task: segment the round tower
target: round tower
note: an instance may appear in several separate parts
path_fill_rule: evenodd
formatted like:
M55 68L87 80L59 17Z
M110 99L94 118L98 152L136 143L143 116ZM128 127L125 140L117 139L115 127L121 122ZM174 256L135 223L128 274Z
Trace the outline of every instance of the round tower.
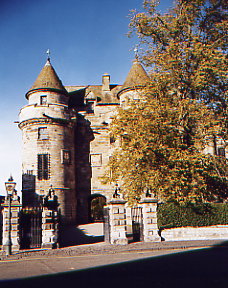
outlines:
M68 94L57 75L48 58L46 63L30 90L25 94L29 104L22 108L19 115L20 119L19 127L22 131L22 136L23 140L22 145L22 196L23 206L34 206L41 200L41 196L47 195L49 189L52 187L57 195L62 217L64 222L69 223L75 222L76 214L75 177L74 136L74 130L75 122L72 118L72 113L68 108Z
M125 81L117 95L118 99L120 99L120 106L125 109L128 105L128 101L131 100L136 100L140 99L140 92L141 94L143 88L150 80L149 76L148 75L141 64L138 60L137 56L136 58L133 62L132 66L127 76Z

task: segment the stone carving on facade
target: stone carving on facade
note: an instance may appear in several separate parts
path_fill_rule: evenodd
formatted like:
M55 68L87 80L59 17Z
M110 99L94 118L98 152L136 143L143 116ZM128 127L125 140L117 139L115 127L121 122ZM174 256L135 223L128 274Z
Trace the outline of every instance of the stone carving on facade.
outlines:
M143 191L143 196L145 196L145 198L155 198L155 196L151 188L149 187L145 187Z
M58 198L56 194L55 196L55 191L52 187L52 184L48 192L48 193L43 199L43 206L48 209L51 210L57 210L59 204L58 203Z
M113 192L112 198L115 199L119 199L123 200L124 198L122 192L121 194L121 190L119 186L118 185L117 183L115 186L114 194Z

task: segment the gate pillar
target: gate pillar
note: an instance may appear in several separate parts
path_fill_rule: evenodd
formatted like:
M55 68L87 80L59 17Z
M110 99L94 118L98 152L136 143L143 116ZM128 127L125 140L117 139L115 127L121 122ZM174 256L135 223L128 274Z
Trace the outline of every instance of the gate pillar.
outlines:
M59 217L58 208L59 204L58 202L58 198L55 194L55 190L51 186L47 195L43 200L42 222L42 247L45 248L56 248L58 247L59 221Z
M110 220L109 218L110 214L109 207L105 206L103 209L104 221L103 227L104 233L104 240L106 243L110 243L111 242L110 239Z
M126 217L126 212L125 205L126 201L121 199L113 199L107 204L109 216L109 225L110 233L109 242L112 244L116 244L123 245L128 244L127 234Z
M51 210L45 207L43 210L42 215L42 248L57 248L58 244L58 236L59 216L57 211Z
M142 219L143 231L143 235L142 240L145 242L157 242L161 241L161 239L158 234L157 217L157 202L159 202L155 199L151 198L147 197L149 198L145 198L140 201L140 204L142 208Z
M10 224L9 221L9 206L7 196L2 206L3 208L3 233L2 244L3 242L2 251L6 251L8 244L7 244L9 240L9 232L12 244L12 251L15 252L19 250L20 249L19 236L19 219L20 211L22 206L19 201L18 195L14 195L14 196L11 201L11 208L10 206L11 215ZM10 228L10 233L9 231Z

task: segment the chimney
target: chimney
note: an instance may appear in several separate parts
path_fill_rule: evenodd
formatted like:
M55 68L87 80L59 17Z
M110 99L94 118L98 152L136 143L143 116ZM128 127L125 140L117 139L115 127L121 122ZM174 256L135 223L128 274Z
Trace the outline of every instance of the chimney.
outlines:
M102 91L110 91L110 75L106 74L105 73L102 77Z

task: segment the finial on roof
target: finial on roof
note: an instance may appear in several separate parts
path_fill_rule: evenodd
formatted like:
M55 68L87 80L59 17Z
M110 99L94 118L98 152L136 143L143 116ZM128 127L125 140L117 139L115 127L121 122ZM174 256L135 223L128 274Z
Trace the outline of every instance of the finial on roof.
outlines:
M50 61L50 50L49 48L46 52L46 53L48 56L47 60Z
M44 89L58 90L65 94L67 94L67 92L60 79L59 78L50 62L50 51L48 48L47 52L48 58L43 68L38 76L36 80L30 89L26 94L26 98L27 98L31 91L35 90Z
M10 176L8 180L9 181L13 181L13 178L11 174L10 175Z
M138 62L139 57L138 48L138 44L136 44L134 50L135 56L135 58Z
M140 89L146 85L150 79L147 73L144 69L142 65L137 59L137 56L135 62L134 60L132 66L128 74L124 83L118 93L117 96L119 98L121 93L122 94L124 90L125 91L131 90Z

